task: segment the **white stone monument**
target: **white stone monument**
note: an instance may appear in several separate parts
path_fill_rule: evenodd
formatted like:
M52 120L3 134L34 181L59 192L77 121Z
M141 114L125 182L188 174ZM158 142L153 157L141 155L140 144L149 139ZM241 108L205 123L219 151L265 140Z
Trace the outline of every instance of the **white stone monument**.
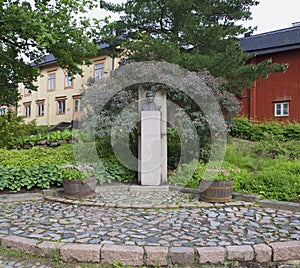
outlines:
M160 111L141 111L141 173L141 185L153 186L157 186L161 184L161 142Z
M167 123L166 100L165 92L156 93L155 102L154 101L154 95L151 91L146 93L144 89L140 88L139 93L139 99L146 95L146 103L140 107L141 113L141 135L139 145L139 181L142 186L157 186L165 184L167 181Z

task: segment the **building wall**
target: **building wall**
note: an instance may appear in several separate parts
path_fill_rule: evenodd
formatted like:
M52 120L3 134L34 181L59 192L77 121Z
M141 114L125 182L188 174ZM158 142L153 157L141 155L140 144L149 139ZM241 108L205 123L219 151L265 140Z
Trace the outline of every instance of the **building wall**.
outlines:
M87 88L87 83L88 79L94 79L96 74L100 72L95 71L96 66L104 67L100 73L104 77L108 75L110 71L117 67L119 60L101 56L94 59L91 65L82 67L83 71L83 77L76 75L72 82L71 86L66 84L66 77L67 71L59 67L54 63L42 66L40 68L42 74L37 80L38 91L29 92L24 87L24 85L20 85L19 88L22 98L18 105L18 116L25 116L25 122L28 122L36 118L37 125L55 125L61 122L69 122L80 117L81 110L80 105L81 92ZM54 74L56 79L53 81L54 89L49 88L50 81ZM42 103L43 105L43 113L42 110ZM65 109L63 111L63 105Z
M276 73L271 75L267 78L262 78L255 82L250 90L245 91L242 97L243 107L242 114L247 116L252 119L260 121L269 120L277 120L296 121L300 122L300 49L296 50L275 53L257 57L255 61L259 62L268 58L272 58L274 62L284 64L288 63L289 67L285 73ZM275 104L278 108L286 102L288 106L288 114L275 115Z

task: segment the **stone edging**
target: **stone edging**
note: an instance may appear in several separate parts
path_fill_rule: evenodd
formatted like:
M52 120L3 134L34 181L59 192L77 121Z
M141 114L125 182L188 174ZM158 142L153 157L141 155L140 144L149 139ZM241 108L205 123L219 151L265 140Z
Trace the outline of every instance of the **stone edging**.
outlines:
M260 195L256 195L237 193L233 192L233 198L239 200L235 202L219 203L214 204L205 202L201 202L198 204L190 204L190 203L174 205L148 205L150 204L136 205L117 204L109 203L103 203L87 201L81 201L65 199L60 197L63 192L63 188L53 190L44 190L43 194L39 193L11 194L0 195L0 203L22 202L29 201L37 201L45 199L47 200L61 202L68 204L76 204L92 206L120 208L142 208L146 209L155 208L167 209L176 208L203 208L229 206L250 206L254 202L261 207L297 212L300 212L300 203L286 202L282 201L268 200L262 200ZM170 186L170 190L175 191L180 191L188 193L198 193L198 189L186 188L182 188L178 187ZM129 189L129 186L105 186L105 189L100 190L99 191L100 187L98 187L98 192L113 189L113 190L122 189Z
M29 254L37 254L44 257L58 257L65 262L76 262L99 263L106 265L111 265L119 262L125 265L135 266L139 267L145 265L149 266L154 265L164 266L179 265L188 265L223 264L227 262L252 263L257 263L264 264L288 262L292 263L296 265L300 265L300 241L278 242L268 244L257 244L252 246L248 245L217 247L178 247L146 246L108 245L97 245L73 243L66 243L47 241L40 241L35 239L13 236L0 235L0 245Z
M87 206L107 207L112 208L135 209L139 208L142 209L166 209L189 208L209 208L214 207L235 206L250 206L254 204L252 202L242 201L234 201L223 203L216 203L200 202L196 204L194 203L165 204L133 204L115 203L99 202L95 201L77 200L73 200L62 197L63 191L62 189L58 189L54 191L50 190L49 192L48 190L44 191L44 197L46 200L59 202L67 204L73 204ZM197 193L198 191L194 189L188 189L187 187L185 191L183 188L182 192ZM116 190L119 188L115 186L113 187L107 187L106 191L110 189ZM119 187L123 189L129 190L128 186L124 187ZM178 189L173 186L171 190L175 191Z

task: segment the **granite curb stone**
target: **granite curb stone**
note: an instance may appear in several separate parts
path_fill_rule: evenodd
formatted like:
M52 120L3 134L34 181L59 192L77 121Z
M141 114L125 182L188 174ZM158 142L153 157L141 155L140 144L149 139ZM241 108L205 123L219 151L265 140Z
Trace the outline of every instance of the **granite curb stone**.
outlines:
M38 242L37 240L23 237L17 236L7 236L1 238L1 245L10 248L15 249L28 254L32 254L36 253L36 246Z
M199 261L200 264L219 264L224 263L225 259L225 255L226 251L224 247L205 247L201 248L197 247L196 249L198 253L200 258Z
M156 266L158 265L163 266L167 266L168 264L168 247L161 247L149 246L145 246L146 256L146 265L152 266L150 265Z
M246 262L247 261L253 261L254 259L254 251L252 247L248 245L242 245L240 246L227 246L227 259L231 261L235 261L234 260Z
M21 194L6 194L0 195L0 202L5 203L17 202L34 201L43 200L44 196L43 194L39 193L23 193Z
M158 265L165 266L177 264L182 265L213 264L221 264L227 261L251 262L255 261L258 263L277 263L281 261L300 262L300 241L282 242L270 243L270 247L264 244L259 244L252 246L247 245L219 247L198 247L194 248L184 247L167 247L115 245L101 245L81 244L73 243L65 244L58 242L44 241L40 243L36 240L14 236L1 236L1 245L30 254L36 253L42 256L52 256L58 252L61 259L66 262L82 262L107 264L111 265L119 262L123 265L139 266L148 265Z
M300 260L300 241L290 241L286 242L279 242L271 243L270 245L273 251L273 261L277 261L296 260Z
M253 245L255 256L255 261L259 263L267 263L272 261L272 248L269 246L265 244L255 244L257 245Z
M61 243L49 241L44 241L37 245L37 247L36 251L39 256L46 257L52 257L59 256L60 254L60 249L64 244L65 243Z
M70 244L63 245L60 249L60 255L62 260L66 262L82 262L95 263L99 263L100 261L100 251L102 247L102 245L81 244L70 243Z
M178 264L183 265L194 264L195 262L195 257L194 250L193 248L183 247L171 247L170 250L170 252L172 264Z
M142 266L144 265L144 249L141 247L137 246L133 246L111 245L104 245L102 249L101 250L101 263L103 264L107 264L111 265L119 262L123 265Z

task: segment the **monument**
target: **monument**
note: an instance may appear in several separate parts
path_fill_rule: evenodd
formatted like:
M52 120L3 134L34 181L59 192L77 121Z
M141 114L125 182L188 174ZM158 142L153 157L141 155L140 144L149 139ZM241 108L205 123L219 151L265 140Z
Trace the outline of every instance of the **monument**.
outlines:
M160 99L160 106L154 101L155 95L153 91L146 91L146 102L141 107L141 131L139 155L140 162L139 173L139 180L142 186L158 186L163 184L166 182L167 174L167 158L166 113L165 94L161 95L165 97Z

